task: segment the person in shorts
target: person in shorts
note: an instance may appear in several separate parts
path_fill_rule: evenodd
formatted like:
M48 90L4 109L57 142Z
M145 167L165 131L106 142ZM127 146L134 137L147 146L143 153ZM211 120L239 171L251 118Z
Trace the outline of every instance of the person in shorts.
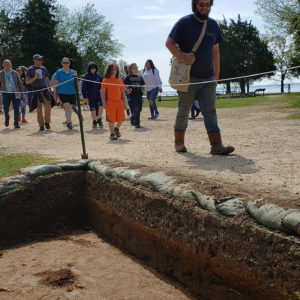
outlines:
M100 93L102 78L99 72L98 74L98 69L97 65L93 62L89 62L88 67L87 73L84 75L84 79L82 85L82 89L83 101L88 101L89 107L91 112L92 122L92 127L97 129L97 123L100 128L104 127L103 126L102 118L103 110L103 105Z
M119 69L118 65L114 63L111 63L107 65L105 72L105 77L102 83L101 90L101 95L103 103L103 107L106 109L106 118L109 124L110 136L110 140L115 140L121 137L120 130L119 130L125 118L126 103L125 88L124 84L122 80L119 76Z
M57 71L54 77L54 98L57 103L60 101L63 105L65 111L65 115L68 129L72 129L73 127L71 117L72 119L72 107L76 102L76 92L74 82L74 71L70 67L70 62L69 58L65 57L61 60L62 68ZM58 94L59 100L57 98L57 94ZM58 89L58 93L57 92Z

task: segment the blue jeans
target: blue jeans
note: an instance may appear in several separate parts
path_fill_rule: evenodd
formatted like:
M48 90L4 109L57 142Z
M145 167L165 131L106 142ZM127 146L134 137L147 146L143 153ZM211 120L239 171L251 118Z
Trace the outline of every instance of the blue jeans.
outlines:
M140 124L140 113L142 110L142 103L143 105L142 95L128 95L128 99L131 107L131 109L133 113L134 125L139 126Z
M159 87L155 88L147 92L147 95L148 101L152 101L154 103L150 104L149 102L150 114L151 112L151 117L154 117L156 113L158 116L158 111L156 103L156 98L158 94L159 88L157 88Z
M188 125L188 116L192 106L194 100L197 99L199 104L200 110L203 116L204 120L205 127L207 132L214 131L220 131L217 118L215 102L216 96L216 83L204 83L206 84L191 85L186 93L178 91L178 110L175 123L174 130L180 132L184 132ZM200 79L191 76L191 82L197 82L214 80L214 78Z
M19 113L20 105L20 99L16 99L16 98L15 94L11 94L3 93L3 106L5 115L5 119L9 119L10 117L9 112L9 108L12 101L14 112L14 122L15 124L18 123L19 116L20 112Z

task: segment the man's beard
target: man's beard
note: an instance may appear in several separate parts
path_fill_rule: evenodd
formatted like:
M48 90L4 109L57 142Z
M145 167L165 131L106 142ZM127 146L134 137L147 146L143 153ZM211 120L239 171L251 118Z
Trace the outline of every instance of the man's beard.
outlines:
M198 19L199 17L199 19L204 21L205 20L208 18L210 11L206 14L203 14L198 11L196 11L195 14Z

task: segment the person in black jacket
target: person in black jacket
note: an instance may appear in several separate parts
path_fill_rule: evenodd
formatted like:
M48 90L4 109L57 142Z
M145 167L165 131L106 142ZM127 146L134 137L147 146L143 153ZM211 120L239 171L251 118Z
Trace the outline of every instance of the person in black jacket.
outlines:
M88 69L86 74L84 76L82 86L82 94L85 101L88 99L89 106L91 114L93 121L93 125L92 123L93 128L97 128L97 123L101 129L103 126L102 119L103 109L103 105L100 93L102 79L101 75L97 72L98 68L94 62L90 62L88 65ZM88 79L90 81L84 81Z

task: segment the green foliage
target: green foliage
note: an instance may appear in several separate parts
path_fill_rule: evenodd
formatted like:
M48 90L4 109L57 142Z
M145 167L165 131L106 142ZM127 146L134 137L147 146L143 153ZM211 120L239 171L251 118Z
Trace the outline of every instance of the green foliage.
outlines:
M288 58L288 62L285 67L300 65L300 0L287 0L283 1L279 0L267 0L261 1L257 0L255 3L257 7L257 12L264 19L267 30L267 35L272 42L273 38L278 39L278 36L285 40L289 49L282 54ZM291 72L295 75L300 75L300 69L297 69ZM282 46L279 42L279 44L275 45L278 51L280 52L280 47L282 50Z
M60 41L68 41L75 45L79 54L82 56L82 65L79 71L84 72L86 69L89 61L94 61L98 66L100 72L103 74L106 63L120 54L123 46L116 40L112 40L113 24L105 20L104 16L96 11L94 4L89 3L85 6L77 9L73 11L69 11L67 7L60 5L56 11L56 18L57 22L56 29L56 35Z
M0 178L3 177L7 176L17 171L21 168L28 167L28 166L44 164L54 162L54 159L49 158L45 157L40 154L36 153L31 153L9 154L5 155L5 150L1 149L0 156L0 163L1 167L0 172Z
M275 68L273 55L268 49L267 43L259 37L259 32L250 22L241 20L239 15L237 21L231 19L229 24L225 18L220 25L224 39L220 45L221 61L221 67L220 78L237 77L274 70ZM244 94L246 85L251 80L247 81L244 77L238 81L240 85L241 93ZM253 77L250 80L259 79L257 78L267 77L266 75Z
M298 292L295 292L295 294L299 300L300 300L300 291L296 291Z

